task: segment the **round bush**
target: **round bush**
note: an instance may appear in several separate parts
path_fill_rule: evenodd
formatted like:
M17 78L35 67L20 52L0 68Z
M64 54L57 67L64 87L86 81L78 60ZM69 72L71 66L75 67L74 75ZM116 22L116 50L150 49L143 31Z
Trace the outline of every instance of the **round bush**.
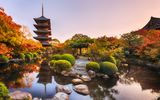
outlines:
M50 64L50 68L53 70L55 70L55 64L56 60L52 60L48 63Z
M23 59L24 61L25 57L25 54L24 53L20 53L20 55L19 55L21 59Z
M9 62L9 58L8 57L4 55L0 55L0 62L6 63Z
M99 64L96 62L88 62L90 63L86 64L86 70L89 71L87 70L92 70L96 72L98 72L100 68Z
M33 58L37 58L38 57L38 53L33 53L32 56L33 54Z
M31 55L27 53L26 55L25 53L25 59L27 60L31 60L32 58L32 56Z
M101 72L108 75L112 75L118 71L118 70L117 66L113 63L106 61L104 63L103 61L100 65L100 72Z
M61 57L62 60L66 60L69 61L73 66L75 63L75 57L73 55L69 54L63 54Z
M111 56L106 56L108 57L104 57L103 60L104 61L112 62L112 63L116 64L117 63L115 57Z
M0 82L0 97L2 97L7 96L9 92L7 88L4 84Z
M52 56L52 60L61 60L61 55L60 54L56 54Z
M71 70L72 65L71 64L69 61L65 60L57 60L56 62L55 60L54 67L53 66L54 70L55 71L59 73L61 73L63 71L67 71Z

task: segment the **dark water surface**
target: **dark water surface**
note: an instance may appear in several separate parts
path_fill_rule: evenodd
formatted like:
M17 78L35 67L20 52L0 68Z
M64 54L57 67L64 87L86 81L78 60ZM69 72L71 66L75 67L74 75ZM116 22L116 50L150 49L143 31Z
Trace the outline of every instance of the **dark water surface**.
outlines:
M160 75L143 67L134 66L130 66L130 68L121 68L120 71L120 78L119 80L113 79L109 79L107 80L99 78L94 79L90 82L84 83L88 86L90 91L90 95L84 96L75 92L71 83L72 78L56 75L47 75L49 76L45 77L42 75L37 75L40 73L35 69L37 69L41 66L37 64L28 64L27 66L28 67L24 66L21 67L26 67L26 68L27 69L22 69L21 73L18 69L20 68L18 66L16 70L14 66L13 72L7 72L5 69L6 73L7 74L1 73L0 76L0 80L4 82L9 88L10 92L12 92L18 90L25 91L31 93L33 97L44 98L50 98L54 96L56 92L55 88L57 84L65 85L69 86L72 90L72 92L70 96L70 100L156 100L159 96L160 98ZM46 78L48 82L44 81L42 80L46 80Z

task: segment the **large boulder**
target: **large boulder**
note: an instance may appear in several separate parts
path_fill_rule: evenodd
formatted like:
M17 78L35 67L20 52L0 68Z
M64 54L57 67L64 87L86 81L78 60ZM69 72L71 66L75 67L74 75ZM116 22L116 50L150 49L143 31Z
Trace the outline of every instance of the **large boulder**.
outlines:
M63 92L67 94L71 94L72 90L67 86L61 85L57 85L56 88L56 92Z
M91 81L91 78L89 76L83 75L82 74L81 79L85 82Z
M57 92L59 93L56 93L52 100L69 100L69 95L65 93L61 92Z
M84 82L82 80L77 78L78 79L74 79L73 78L72 83L77 85L78 84L82 84Z
M88 95L90 93L87 85L79 84L81 85L76 85L74 86L74 90L79 93L84 95Z
M15 91L16 92L9 93L10 98L14 100L32 100L32 95L31 94L27 92Z

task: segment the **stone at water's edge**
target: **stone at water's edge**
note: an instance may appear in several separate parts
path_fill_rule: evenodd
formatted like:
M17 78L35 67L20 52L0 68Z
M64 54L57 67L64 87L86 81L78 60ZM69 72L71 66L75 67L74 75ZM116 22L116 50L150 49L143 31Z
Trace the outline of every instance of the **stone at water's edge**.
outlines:
M96 77L96 73L94 71L90 70L89 69L88 74L91 78L95 78Z
M69 100L69 95L65 93L61 92L57 92L59 93L56 93L52 100Z
M84 82L82 80L77 78L78 79L74 79L73 78L72 83L77 85L78 84L82 84Z
M88 95L90 93L87 85L79 84L81 85L75 85L73 89L77 92L84 95Z
M56 87L56 92L63 92L69 94L71 94L72 91L68 86L58 85Z
M15 91L16 92L9 93L10 98L14 100L32 100L32 95L31 94L27 92Z
M61 75L65 76L69 76L69 73L67 71L63 71L62 70Z
M91 78L89 76L83 75L82 74L81 79L85 82L91 81Z

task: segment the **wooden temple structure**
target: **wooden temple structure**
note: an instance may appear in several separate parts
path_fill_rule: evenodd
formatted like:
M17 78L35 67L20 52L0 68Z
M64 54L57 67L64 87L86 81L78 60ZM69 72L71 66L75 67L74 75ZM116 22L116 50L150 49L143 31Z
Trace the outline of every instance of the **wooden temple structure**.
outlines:
M49 19L45 17L44 16L44 12L43 3L42 6L42 16L38 18L34 18L34 21L37 23L35 24L34 25L37 30L36 30L33 32L37 34L37 37L34 37L35 39L41 42L42 46L50 46L51 45L50 42L52 40L50 36L51 36L51 24L50 19Z
M152 16L150 20L142 29L150 30L151 29L160 30L160 18L153 17Z

